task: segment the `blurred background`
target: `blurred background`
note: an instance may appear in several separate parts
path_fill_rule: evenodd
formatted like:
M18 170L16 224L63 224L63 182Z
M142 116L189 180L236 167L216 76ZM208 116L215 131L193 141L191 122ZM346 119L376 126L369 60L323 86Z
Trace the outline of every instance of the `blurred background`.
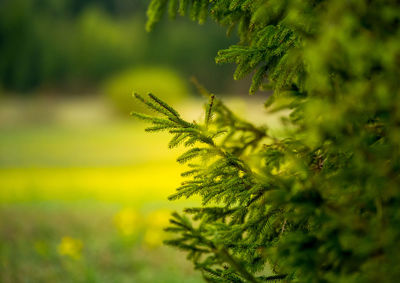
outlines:
M0 282L201 282L200 276L185 259L184 255L161 245L165 236L162 228L168 225L169 212L193 204L189 202L168 202L167 198L179 184L181 168L174 162L179 150L167 150L168 135L150 135L143 131L144 125L130 118L128 113L133 110L143 111L131 98L132 90L144 94L150 91L176 107L187 119L197 119L201 114L201 98L190 83L190 77L194 76L211 91L226 97L229 103L248 116L256 115L252 104L242 105L236 97L247 94L248 81L236 82L232 80L233 66L217 66L214 61L216 52L237 41L235 36L227 37L224 29L210 22L200 26L185 19L163 20L152 33L145 33L145 13L148 2L144 0L0 0Z

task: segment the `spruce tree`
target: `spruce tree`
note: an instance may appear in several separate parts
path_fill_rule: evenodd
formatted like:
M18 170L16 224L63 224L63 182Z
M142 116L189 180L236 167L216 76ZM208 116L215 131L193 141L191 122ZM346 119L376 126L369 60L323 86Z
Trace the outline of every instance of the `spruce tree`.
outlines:
M152 116L136 113L131 114L152 124L146 131L167 131L173 135L169 147L183 146L189 149L177 159L190 169L181 175L187 178L169 199L188 198L198 194L203 204L172 215L171 226L166 229L176 237L166 243L188 252L188 257L209 282L395 282L400 278L400 9L397 1L359 0L349 1L329 0L152 0L149 7L147 28L151 30L166 11L171 18L185 14L202 24L209 16L231 32L236 29L240 38L238 44L220 51L216 58L217 63L231 62L238 65L233 77L238 80L252 73L251 93L269 88L273 93L264 106L269 111L290 110L282 133L278 136L272 134L267 125L260 127L238 117L219 99L200 87L208 98L203 121L187 122L176 110L150 93L147 98L135 93L136 98L159 115Z

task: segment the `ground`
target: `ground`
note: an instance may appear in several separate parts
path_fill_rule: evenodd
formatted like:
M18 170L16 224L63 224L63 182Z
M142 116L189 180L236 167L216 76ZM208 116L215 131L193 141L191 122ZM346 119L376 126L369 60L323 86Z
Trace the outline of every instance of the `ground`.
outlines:
M71 100L49 101L45 99L5 101L0 106L0 282L130 282L147 283L202 282L200 275L185 258L183 253L161 245L166 236L162 229L167 225L170 211L196 204L196 200L171 202L166 197L172 194L181 180L180 173L185 169L174 161L181 150L168 150L168 135L144 133L144 125L128 117L115 115L106 107L107 103L97 98L76 98ZM177 108L188 119L197 119L201 112L201 102L196 101ZM250 105L247 117L256 114L254 105Z
M35 102L12 102L0 109L3 117L0 132L0 282L144 282L202 282L200 274L195 271L182 253L162 245L162 241L166 236L162 229L168 224L169 211L182 208L182 203L171 203L166 199L180 181L180 169L174 160L175 153L167 149L167 136L148 135L143 131L143 127L132 119L110 116L95 103L86 104L50 103L54 108L49 114L44 104Z

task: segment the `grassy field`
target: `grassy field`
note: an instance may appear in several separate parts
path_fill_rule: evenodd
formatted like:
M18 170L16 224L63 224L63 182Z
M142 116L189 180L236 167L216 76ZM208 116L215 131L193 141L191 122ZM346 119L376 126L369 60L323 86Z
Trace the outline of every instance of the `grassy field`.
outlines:
M202 282L199 275L185 259L183 254L162 245L162 241L166 236L161 228L167 226L170 210L180 210L184 202L169 203L167 197L180 182L180 167L174 160L177 153L167 149L167 135L149 135L143 131L143 126L132 120L116 119L92 119L88 124L56 118L61 111L56 110L48 118L37 121L13 119L0 125L0 282L172 282ZM41 113L33 113L34 118Z
M184 169L174 161L180 150L167 149L168 135L144 133L144 125L133 120L113 117L104 105L97 100L79 100L73 101L45 102L35 101L0 103L0 282L122 282L155 283L202 282L201 277L186 260L184 254L162 245L162 240L167 237L161 229L167 225L170 211L194 204L187 201L169 202L167 196L172 194L181 180L180 173ZM256 121L261 120L255 108L250 105L245 115ZM177 110L187 112L190 119L195 119L198 114L192 113L193 104ZM270 125L275 124L273 116Z
M0 282L149 282L194 282L201 282L200 277L185 260L184 255L174 250L162 246L159 238L152 236L150 229L154 229L155 233L162 233L158 223L138 223L127 210L120 212L119 207L94 203L63 204L53 203L43 203L41 204L22 204L2 205L0 209L1 220L0 233ZM140 221L146 221L145 217Z

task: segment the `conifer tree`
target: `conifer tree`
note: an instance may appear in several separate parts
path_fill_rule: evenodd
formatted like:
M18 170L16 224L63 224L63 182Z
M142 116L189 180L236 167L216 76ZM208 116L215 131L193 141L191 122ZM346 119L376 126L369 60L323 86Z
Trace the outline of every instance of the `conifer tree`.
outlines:
M268 125L260 127L238 117L218 98L202 89L208 100L203 121L189 122L170 106L150 93L147 98L135 93L136 98L159 115L152 116L136 113L131 114L152 124L146 130L150 132L167 131L173 135L169 147L184 146L188 150L177 159L190 169L181 175L187 178L169 199L188 198L199 194L203 204L172 215L171 226L166 229L176 236L166 243L188 252L188 257L208 282L396 282L400 275L400 7L396 1L360 0L354 1L292 0L152 0L149 7L147 27L150 31L166 11L172 19L178 15L186 15L202 24L209 17L227 28L229 33L236 28L241 39L239 43L219 52L216 58L217 63L231 62L238 65L233 78L240 79L252 73L250 93L267 89L273 90L273 94L264 105L270 112L288 108L290 114L285 121L284 135L275 136L269 132Z

